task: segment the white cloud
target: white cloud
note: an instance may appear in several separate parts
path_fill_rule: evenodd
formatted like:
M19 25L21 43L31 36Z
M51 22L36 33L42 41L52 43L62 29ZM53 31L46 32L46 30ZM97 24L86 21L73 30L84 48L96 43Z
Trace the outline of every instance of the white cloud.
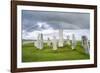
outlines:
M44 30L40 31L27 32L23 31L22 38L23 39L27 39L36 40L39 33L42 33L44 36L43 37L45 40L49 37L51 40L53 36L56 36L57 40L59 38L58 34L59 36L59 31L57 30L51 29L53 30L47 29ZM71 39L72 35L72 33L73 35L74 33L77 40L81 40L81 36L85 35L85 37L86 35L89 40L90 38L90 31L86 29L82 30L65 30L63 31L63 35L64 39L66 39L68 34L69 35L71 40L72 38Z

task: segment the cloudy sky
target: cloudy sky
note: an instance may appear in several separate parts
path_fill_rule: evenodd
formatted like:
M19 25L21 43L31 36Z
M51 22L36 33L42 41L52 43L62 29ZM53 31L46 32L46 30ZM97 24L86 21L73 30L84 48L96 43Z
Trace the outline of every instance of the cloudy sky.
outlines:
M81 38L82 35L86 35L89 39L90 31L90 14L88 13L83 13L67 12L58 12L50 11L52 12L48 11L50 12L46 11L40 11L26 10L22 10L22 39L37 39L38 34L41 32L44 34L44 39L47 39L48 37L52 38L52 36L57 36L55 37L59 38L58 35L58 29L64 29L64 37L65 39L67 35L71 35L70 36L73 34L75 34L75 35L77 39Z

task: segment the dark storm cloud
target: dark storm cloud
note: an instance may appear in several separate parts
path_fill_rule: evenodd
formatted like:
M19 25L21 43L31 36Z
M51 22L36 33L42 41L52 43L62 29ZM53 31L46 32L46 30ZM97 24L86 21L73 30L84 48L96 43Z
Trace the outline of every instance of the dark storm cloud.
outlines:
M30 32L34 30L47 29L49 29L46 27L50 27L54 29L60 29L58 28L69 29L89 29L90 27L89 23L90 25L90 17L89 13L77 13L73 12L75 13L69 12L54 12L40 11L25 10L22 10L22 24L23 30L29 31ZM36 25L39 23L46 23L42 25L40 29L39 25Z

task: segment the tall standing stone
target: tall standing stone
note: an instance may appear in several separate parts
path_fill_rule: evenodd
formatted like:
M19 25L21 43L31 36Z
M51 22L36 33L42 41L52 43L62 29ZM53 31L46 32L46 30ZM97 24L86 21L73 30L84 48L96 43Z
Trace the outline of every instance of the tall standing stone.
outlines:
M88 45L90 49L90 41L88 39Z
M63 29L59 29L59 38L58 45L59 47L63 47L64 45L63 33Z
M82 36L82 45L85 50L85 53L89 54L89 49L90 51L89 47L89 43L88 40L86 36Z
M53 50L57 50L57 40L55 36L54 35L52 42Z
M51 42L50 38L48 38L47 43L48 46L51 46Z
M70 37L71 36L67 35L67 40L66 40L68 45L71 45Z
M38 41L36 41L38 40L34 41L34 46L37 47L38 45Z
M39 36L38 37L36 43L35 41L35 45L38 49L42 49L43 47L43 34L41 33L37 35Z
M72 49L75 49L76 45L76 39L74 33L72 36Z

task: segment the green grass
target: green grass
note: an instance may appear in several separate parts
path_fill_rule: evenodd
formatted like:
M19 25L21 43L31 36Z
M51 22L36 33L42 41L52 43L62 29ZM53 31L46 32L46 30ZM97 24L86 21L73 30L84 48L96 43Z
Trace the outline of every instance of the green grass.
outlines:
M72 50L70 45L67 45L62 48L58 48L56 51L52 50L52 47L49 47L45 44L44 48L41 50L40 50L33 46L35 45L32 43L22 45L22 62L32 62L47 61L54 61L69 60L80 60L89 59L89 55L84 53L86 52L84 51L83 47L82 47L80 42L78 42L76 47L75 50Z

